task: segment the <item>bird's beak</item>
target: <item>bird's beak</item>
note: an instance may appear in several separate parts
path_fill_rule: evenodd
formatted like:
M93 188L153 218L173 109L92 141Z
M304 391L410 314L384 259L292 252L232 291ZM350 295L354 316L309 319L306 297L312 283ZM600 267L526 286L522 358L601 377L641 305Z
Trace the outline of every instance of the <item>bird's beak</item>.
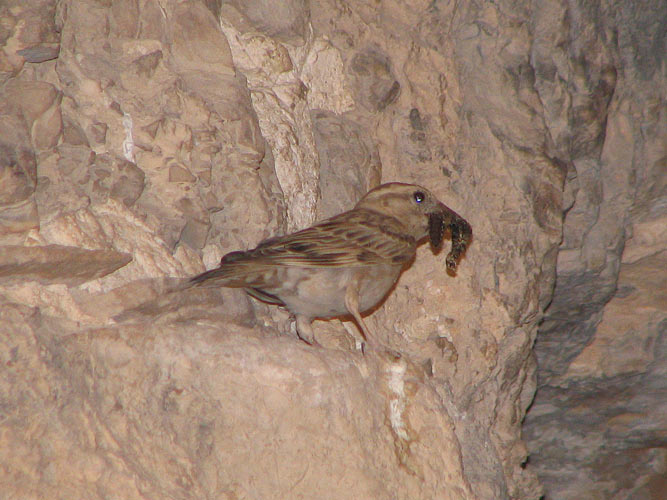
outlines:
M446 231L449 231L451 235L452 245L451 249L446 258L447 271L453 274L456 272L457 265L461 257L465 252L472 238L472 230L468 222L446 206L440 202L438 209L428 215L428 219L429 237L432 248L436 251L441 244Z

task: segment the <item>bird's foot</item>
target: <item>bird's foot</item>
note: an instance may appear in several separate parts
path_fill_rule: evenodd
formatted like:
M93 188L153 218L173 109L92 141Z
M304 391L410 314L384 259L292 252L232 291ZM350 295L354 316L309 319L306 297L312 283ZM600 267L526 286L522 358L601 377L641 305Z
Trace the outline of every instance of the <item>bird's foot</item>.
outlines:
M298 338L307 344L313 346L320 346L315 337L311 322L312 322L312 319L296 315L296 330Z

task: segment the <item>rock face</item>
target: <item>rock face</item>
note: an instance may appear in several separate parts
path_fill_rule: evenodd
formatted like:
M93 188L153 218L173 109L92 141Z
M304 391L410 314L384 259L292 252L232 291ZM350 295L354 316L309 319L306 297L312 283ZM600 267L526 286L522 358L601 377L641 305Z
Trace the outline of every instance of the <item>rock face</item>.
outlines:
M662 499L667 488L667 181L666 132L667 128L665 59L667 7L663 2L570 2L567 6L545 1L537 12L540 37L533 54L542 62L536 66L535 85L541 97L557 156L568 165L565 187L563 240L559 249L556 287L535 345L539 368L537 396L525 422L525 434L531 454L530 463L535 465L548 494L552 499Z
M113 0L9 0L0 5L0 459L0 483L9 498L274 498L463 499L662 498L666 457L667 183L665 156L665 6L660 2L371 2ZM321 348L299 342L287 313L235 290L172 292L181 279L216 265L224 254L350 208L369 189L386 180L421 183L470 222L476 236L455 278L445 272L444 252L435 256L425 244L383 305L366 319L379 341L402 356L357 351L348 321L318 321L313 325Z

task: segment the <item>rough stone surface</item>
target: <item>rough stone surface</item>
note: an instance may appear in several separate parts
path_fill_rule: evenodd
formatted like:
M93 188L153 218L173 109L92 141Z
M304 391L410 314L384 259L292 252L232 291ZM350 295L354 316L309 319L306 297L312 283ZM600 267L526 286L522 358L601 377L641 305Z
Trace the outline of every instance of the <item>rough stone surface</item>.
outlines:
M568 167L565 186L563 239L558 256L556 288L536 342L539 370L537 396L526 420L525 433L531 453L530 463L536 466L547 492L546 499L656 499L665 497L667 466L667 340L667 232L666 90L665 61L667 6L662 2L539 2L536 8L537 41L533 49L535 85L544 104L546 122L553 140L552 155Z
M666 467L666 370L667 166L665 162L665 6L657 0L642 2L445 2L144 0L9 0L0 5L0 387L0 485L8 498L183 498L464 499L661 498ZM421 183L470 222L476 236L455 278L446 274L444 259L424 245L389 297L366 321L380 341L403 356L358 352L349 321L316 321L317 348L299 342L287 312L252 300L239 290L178 291L181 278L215 266L222 255L350 208L369 189L386 180Z
M0 280L7 281L11 280L22 281L28 279L46 283L65 283L69 285L75 285L104 276L126 265L132 260L131 255L109 250L87 250L74 247L64 247L56 245L49 245L42 247L8 246L0 246Z

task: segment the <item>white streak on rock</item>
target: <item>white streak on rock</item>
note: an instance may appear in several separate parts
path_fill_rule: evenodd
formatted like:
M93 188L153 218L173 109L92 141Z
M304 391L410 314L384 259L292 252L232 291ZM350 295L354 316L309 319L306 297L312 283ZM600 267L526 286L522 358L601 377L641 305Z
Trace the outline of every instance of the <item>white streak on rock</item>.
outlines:
M126 159L131 162L135 163L134 152L134 143L132 135L133 121L129 113L123 112L123 118L122 123L126 133L126 137L122 144L123 154Z
M404 377L406 370L405 362L392 365L390 369L389 386L390 391L396 396L390 402L390 422L393 430L400 439L407 441L409 438L403 418L403 413L405 409L405 404Z

